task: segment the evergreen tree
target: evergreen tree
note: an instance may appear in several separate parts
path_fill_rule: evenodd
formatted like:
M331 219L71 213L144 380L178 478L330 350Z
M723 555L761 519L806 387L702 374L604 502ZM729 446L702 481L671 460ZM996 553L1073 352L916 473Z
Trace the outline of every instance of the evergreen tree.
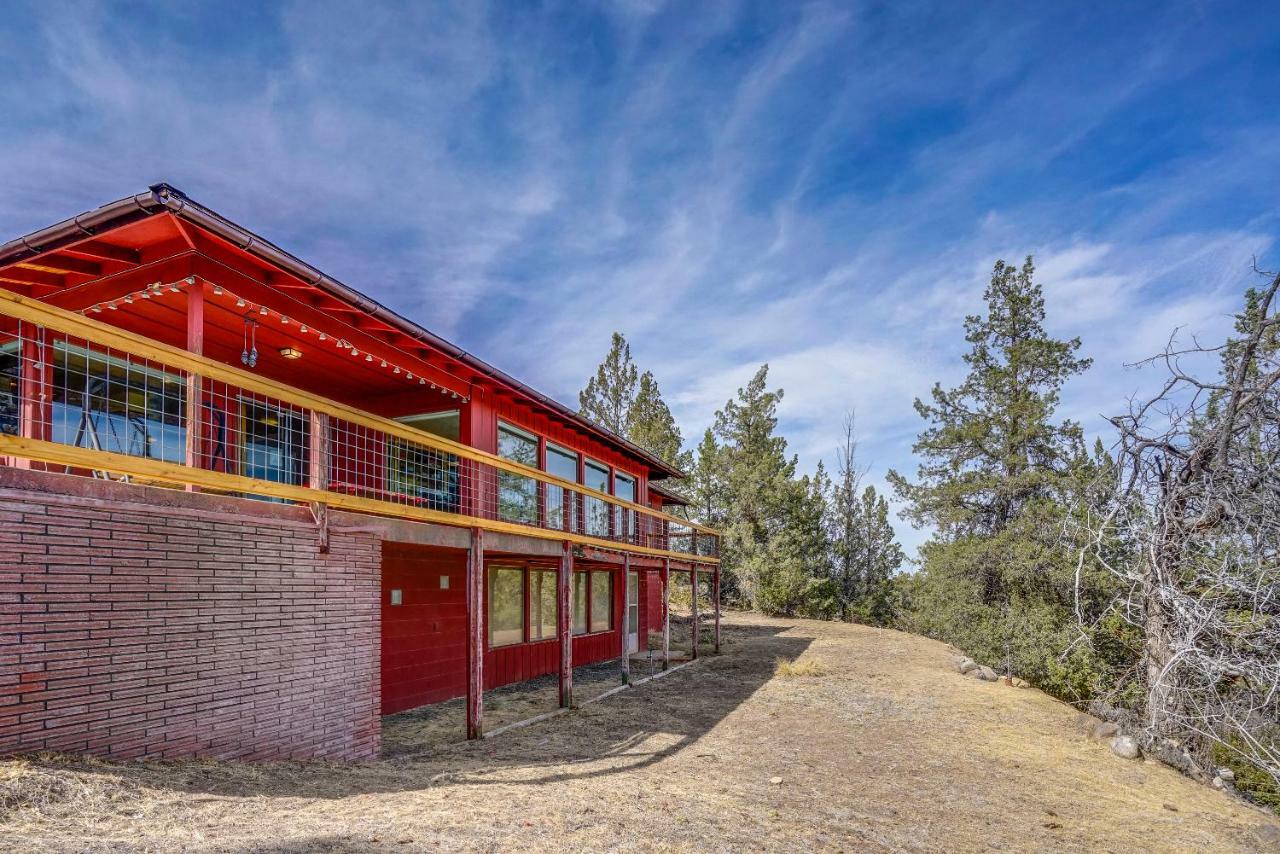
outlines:
M722 575L731 576L746 603L754 604L779 573L792 573L798 564L784 559L773 540L782 530L797 500L794 483L796 460L786 456L786 440L777 434L777 406L783 395L781 390L772 391L767 388L767 363L759 369L748 384L715 415L713 432L725 500L722 545Z
M891 470L888 479L907 506L904 515L918 525L933 525L934 535L921 549L922 570L909 586L912 610L905 617L905 627L945 639L998 669L1013 670L1060 696L1078 700L1096 689L1097 660L1062 657L1077 636L1074 597L1078 550L1062 536L1071 511L1097 473L1084 449L1079 425L1053 421L1063 383L1089 367L1089 360L1076 357L1080 340L1056 340L1044 332L1044 298L1029 257L1020 270L997 261L985 295L987 314L965 319L969 374L956 389L933 388L931 402L916 401L917 412L929 423L913 449L922 459L915 482Z
M850 413L845 417L843 442L837 452L836 480L832 492L829 523L832 545L832 578L838 594L840 620L849 620L851 607L858 595L858 574L860 547L860 514L859 487L866 470L859 468L856 457L857 445L854 414Z
M638 388L627 416L625 435L628 439L663 460L679 468L687 470L692 461L692 455L682 451L683 441L680 430L668 406L662 398L658 383L651 372L645 371L639 378Z
M629 417L637 394L638 372L632 358L629 345L621 333L614 331L609 352L583 390L579 393L580 413L587 418L621 436L627 435Z
M877 493L874 486L868 485L862 494L857 513L857 584L853 605L854 615L859 621L876 625L885 625L892 621L892 579L898 572L905 558L889 519L888 501Z

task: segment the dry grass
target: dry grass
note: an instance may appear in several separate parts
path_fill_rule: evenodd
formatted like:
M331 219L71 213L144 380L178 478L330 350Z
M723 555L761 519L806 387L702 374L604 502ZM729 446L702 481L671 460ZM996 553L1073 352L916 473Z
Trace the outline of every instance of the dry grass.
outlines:
M733 615L726 620L726 653L565 715L488 740L356 765L321 763L110 763L42 756L0 763L0 851L226 851L613 850L764 849L890 851L1257 851L1256 828L1276 818L1148 761L1126 762L1074 731L1075 712L1041 693L967 679L952 671L946 647L915 636L861 627ZM777 660L827 664L823 678L783 678Z
M831 671L823 660L814 658L792 661L779 656L775 661L775 673L778 677L787 678L820 677L828 675Z

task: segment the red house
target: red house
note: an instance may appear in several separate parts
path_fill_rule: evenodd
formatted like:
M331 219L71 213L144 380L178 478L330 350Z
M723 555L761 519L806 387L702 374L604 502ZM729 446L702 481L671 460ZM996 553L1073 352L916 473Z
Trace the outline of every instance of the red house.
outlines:
M52 749L120 756L173 756L366 758L378 755L380 715L466 695L470 737L482 734L484 689L559 672L562 706L572 704L572 666L618 658L660 636L665 664L669 632L664 593L673 570L718 584L718 533L666 512L684 501L664 484L682 475L677 469L164 184L0 245L0 754Z

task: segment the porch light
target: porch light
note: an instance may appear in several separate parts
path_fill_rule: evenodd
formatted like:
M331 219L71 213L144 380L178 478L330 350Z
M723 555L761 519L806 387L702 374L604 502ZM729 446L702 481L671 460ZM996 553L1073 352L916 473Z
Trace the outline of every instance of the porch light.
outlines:
M296 360L301 358L302 354L298 349L291 347L280 348L279 353L283 358L291 360Z

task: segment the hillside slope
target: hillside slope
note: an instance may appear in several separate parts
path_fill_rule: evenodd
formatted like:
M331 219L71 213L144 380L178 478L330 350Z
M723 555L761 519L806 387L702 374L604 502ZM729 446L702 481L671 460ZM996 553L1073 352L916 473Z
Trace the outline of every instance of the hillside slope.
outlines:
M412 850L445 848L637 850L738 847L746 849L956 851L980 850L1255 851L1264 845L1257 829L1278 819L1148 761L1123 761L1075 731L1076 712L1038 692L971 680L952 671L949 651L936 642L896 632L807 621L729 615L724 654L561 717L476 744L359 766L295 763L244 765L208 762L122 765L48 758L0 763L0 848L7 850ZM814 664L809 675L778 675L777 659Z

